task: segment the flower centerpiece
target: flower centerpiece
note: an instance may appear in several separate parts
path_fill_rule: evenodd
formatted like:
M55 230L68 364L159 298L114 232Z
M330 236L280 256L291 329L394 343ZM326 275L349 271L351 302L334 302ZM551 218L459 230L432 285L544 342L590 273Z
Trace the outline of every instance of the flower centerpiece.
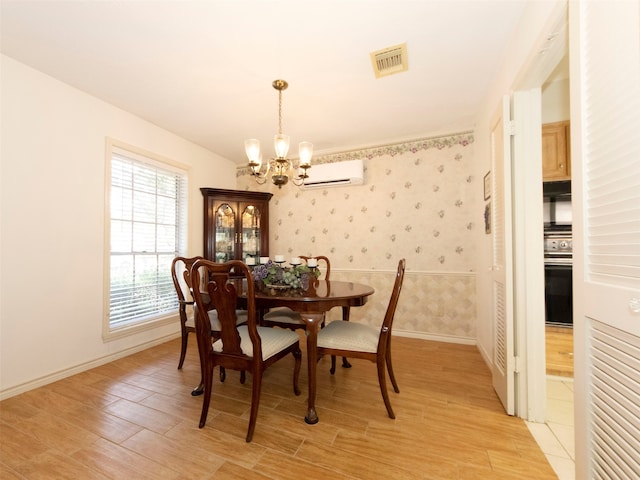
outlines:
M310 268L309 266L302 264L289 267L284 267L279 263L269 260L267 263L259 265L253 268L253 278L256 283L262 281L266 286L273 288L275 287L300 289L307 290L311 280L320 276L320 271L316 268Z

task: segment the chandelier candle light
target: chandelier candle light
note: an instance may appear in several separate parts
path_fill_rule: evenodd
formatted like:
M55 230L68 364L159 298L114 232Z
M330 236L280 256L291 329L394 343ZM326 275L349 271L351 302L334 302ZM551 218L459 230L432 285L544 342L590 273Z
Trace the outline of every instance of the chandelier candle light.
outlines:
M282 133L282 93L288 86L287 81L278 79L272 82L273 88L277 90L279 97L278 120L278 133L274 137L275 158L267 162L264 169L260 149L260 142L256 139L245 139L245 149L249 162L250 171L258 184L264 184L271 169L271 181L279 188L288 183L290 177L295 186L301 186L308 177L307 171L311 166L311 160L314 146L309 142L304 141L299 143L299 172L297 176L293 176L294 163L286 158L289 149L290 137Z

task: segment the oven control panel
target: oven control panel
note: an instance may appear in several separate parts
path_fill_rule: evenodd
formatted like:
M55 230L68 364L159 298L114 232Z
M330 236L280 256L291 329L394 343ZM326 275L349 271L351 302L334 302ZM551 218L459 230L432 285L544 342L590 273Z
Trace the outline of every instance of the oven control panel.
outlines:
M572 241L571 237L567 236L550 236L545 236L544 243L544 248L545 254L572 254Z

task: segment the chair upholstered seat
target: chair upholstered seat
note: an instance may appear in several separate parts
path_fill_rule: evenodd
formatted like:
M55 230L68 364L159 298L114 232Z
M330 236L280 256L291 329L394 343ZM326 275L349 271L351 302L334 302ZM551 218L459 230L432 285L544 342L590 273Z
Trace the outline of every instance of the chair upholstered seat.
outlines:
M299 341L299 337L295 332L286 330L278 330L268 327L256 327L260 336L262 345L262 361L266 360L275 354L292 345ZM248 331L248 327L245 325L237 328L241 338L241 347L243 354L253 357L253 345ZM219 353L223 351L223 344L221 338L213 343L213 351Z
M360 323L337 320L330 323L318 333L318 347L343 350L352 350L365 352L376 353L378 347L379 335L379 329Z
M266 322L275 322L293 325L300 325L300 328L305 328L305 324L299 313L294 311L287 307L279 307L271 310L264 315L263 318Z

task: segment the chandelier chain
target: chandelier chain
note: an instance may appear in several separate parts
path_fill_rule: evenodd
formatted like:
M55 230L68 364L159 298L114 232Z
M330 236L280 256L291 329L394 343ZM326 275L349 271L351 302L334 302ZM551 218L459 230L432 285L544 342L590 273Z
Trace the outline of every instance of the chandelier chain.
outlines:
M278 132L281 136L282 132L282 91L280 88L279 93L279 108L278 112L279 124L279 128Z

